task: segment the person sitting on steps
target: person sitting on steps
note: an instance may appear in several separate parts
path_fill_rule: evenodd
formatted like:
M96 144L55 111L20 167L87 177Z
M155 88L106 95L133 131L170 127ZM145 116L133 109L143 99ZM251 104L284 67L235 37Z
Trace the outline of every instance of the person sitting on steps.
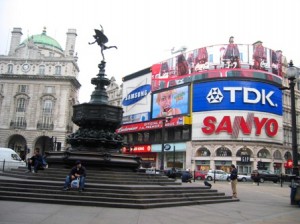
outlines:
M66 191L70 189L69 187L71 182L77 178L79 178L79 192L81 192L84 190L86 174L86 170L84 166L82 166L81 161L77 160L74 167L71 170L68 176L66 177L63 190Z
M28 161L28 170L25 172L29 173L28 172L36 173L39 171L37 170L43 168L43 158L41 154L40 155L40 151L39 148L36 148L34 152L34 154ZM34 169L32 171L32 167L33 165Z

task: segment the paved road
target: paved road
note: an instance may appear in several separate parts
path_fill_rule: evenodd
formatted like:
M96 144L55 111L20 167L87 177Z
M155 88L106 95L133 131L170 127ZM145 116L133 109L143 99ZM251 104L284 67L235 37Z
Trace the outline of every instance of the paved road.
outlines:
M0 201L0 224L68 224L72 223L81 224L197 224L205 223L212 224L234 224L241 223L246 224L250 223L261 224L274 224L300 224L300 207L290 205L290 189L287 184L282 187L278 184L268 183L258 185L249 183L238 183L238 195L240 202L190 206L152 209L141 210L133 209L107 208L97 207L73 206L32 203L4 201ZM213 189L226 193L226 195L231 195L230 183L226 182L217 182L213 183ZM191 184L188 183L184 185L203 185L202 180Z

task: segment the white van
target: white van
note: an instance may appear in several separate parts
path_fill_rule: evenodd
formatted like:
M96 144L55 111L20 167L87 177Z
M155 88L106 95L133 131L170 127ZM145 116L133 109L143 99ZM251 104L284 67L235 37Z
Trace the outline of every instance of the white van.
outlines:
M0 148L0 171L9 170L13 168L24 167L26 167L26 164L19 156L15 151L9 148Z

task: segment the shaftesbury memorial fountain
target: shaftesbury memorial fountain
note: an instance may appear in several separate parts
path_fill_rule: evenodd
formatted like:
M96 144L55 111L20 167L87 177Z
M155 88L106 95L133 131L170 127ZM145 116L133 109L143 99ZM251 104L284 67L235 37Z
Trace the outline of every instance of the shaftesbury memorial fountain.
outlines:
M74 164L76 160L81 160L86 167L93 168L105 169L124 170L135 170L140 167L141 161L140 157L129 155L120 154L120 150L125 144L122 137L114 131L120 127L123 111L121 107L108 105L108 96L106 90L106 86L110 84L110 80L105 77L105 69L106 63L103 51L112 48L118 48L115 46L105 46L109 39L103 34L103 29L99 30L95 29L94 42L89 44L97 43L101 48L102 60L98 66L99 72L96 77L91 79L91 83L96 86L91 96L90 102L72 106L74 110L72 120L75 124L79 126L78 130L67 137L67 141L71 146L67 151L47 152L47 161L51 167L75 165Z

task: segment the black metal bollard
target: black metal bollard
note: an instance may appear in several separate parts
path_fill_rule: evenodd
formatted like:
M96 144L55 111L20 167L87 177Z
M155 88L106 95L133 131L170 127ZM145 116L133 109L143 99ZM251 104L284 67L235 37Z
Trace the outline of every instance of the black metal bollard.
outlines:
M3 161L3 171L4 173L5 165L5 158Z

